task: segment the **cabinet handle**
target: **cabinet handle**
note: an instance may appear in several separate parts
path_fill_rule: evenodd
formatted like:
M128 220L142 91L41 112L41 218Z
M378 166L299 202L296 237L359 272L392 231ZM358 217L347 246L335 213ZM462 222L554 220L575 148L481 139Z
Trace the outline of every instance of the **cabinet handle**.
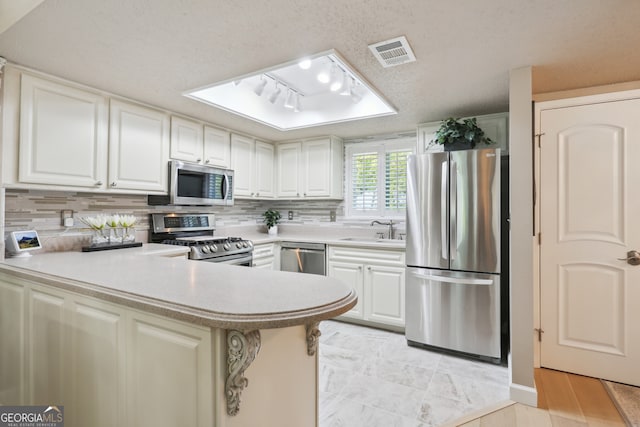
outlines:
M296 196L299 197L300 195L301 194L297 193Z
M98 181L94 184L97 186L99 186L103 185L103 182L102 181Z
M116 187L117 185L117 183L116 182L112 182L111 185L112 187Z
M260 194L258 193L260 192L256 193L256 195L258 198Z
M306 198L307 194L306 192L302 194L304 195L302 196L305 196Z
M367 270L371 271L373 269L371 268L373 267L369 266L368 265Z
M208 159L204 161L206 162L204 163L209 164L210 163L210 159Z
M256 194L252 192L250 195L251 195L252 197Z
M197 158L196 162L200 163L202 160L201 158Z
M364 268L362 266L358 266L358 270L362 270Z

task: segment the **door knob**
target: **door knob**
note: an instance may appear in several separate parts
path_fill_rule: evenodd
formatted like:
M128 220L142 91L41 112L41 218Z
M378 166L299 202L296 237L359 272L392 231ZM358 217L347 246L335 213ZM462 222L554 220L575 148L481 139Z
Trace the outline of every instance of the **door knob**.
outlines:
M627 256L628 257L619 259L620 260L626 261L628 264L633 265L640 265L640 252L639 252L635 250L632 250L627 252Z

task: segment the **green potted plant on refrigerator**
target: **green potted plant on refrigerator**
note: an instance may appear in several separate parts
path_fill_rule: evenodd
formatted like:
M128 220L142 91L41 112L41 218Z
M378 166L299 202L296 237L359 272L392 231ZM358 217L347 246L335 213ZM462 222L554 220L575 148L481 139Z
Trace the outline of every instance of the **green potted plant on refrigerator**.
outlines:
M456 118L447 118L441 122L441 124L430 144L442 144L445 151L450 151L472 149L478 144L484 144L489 145L494 143L477 124L477 118L460 119Z

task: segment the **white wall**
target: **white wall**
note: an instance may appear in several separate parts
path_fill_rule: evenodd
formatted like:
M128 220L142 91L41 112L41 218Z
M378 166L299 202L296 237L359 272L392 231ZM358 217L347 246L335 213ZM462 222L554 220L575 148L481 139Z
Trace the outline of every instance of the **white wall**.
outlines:
M534 282L533 259L533 162L532 137L533 133L532 112L532 71L531 66L512 70L510 74L509 126L510 132L510 218L511 222L510 245L511 249L510 280L510 313L511 359L510 363L511 381L511 399L534 406L537 402L533 373L534 364L533 331L534 307L533 288Z

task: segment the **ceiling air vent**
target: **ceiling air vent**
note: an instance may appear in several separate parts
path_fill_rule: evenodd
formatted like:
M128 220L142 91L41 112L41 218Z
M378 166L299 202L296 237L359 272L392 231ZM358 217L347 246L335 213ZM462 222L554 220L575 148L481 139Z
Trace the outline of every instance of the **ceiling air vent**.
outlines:
M400 65L404 63L417 61L416 60L415 56L405 37L401 36L396 38L369 45L370 50L382 65L384 68Z

